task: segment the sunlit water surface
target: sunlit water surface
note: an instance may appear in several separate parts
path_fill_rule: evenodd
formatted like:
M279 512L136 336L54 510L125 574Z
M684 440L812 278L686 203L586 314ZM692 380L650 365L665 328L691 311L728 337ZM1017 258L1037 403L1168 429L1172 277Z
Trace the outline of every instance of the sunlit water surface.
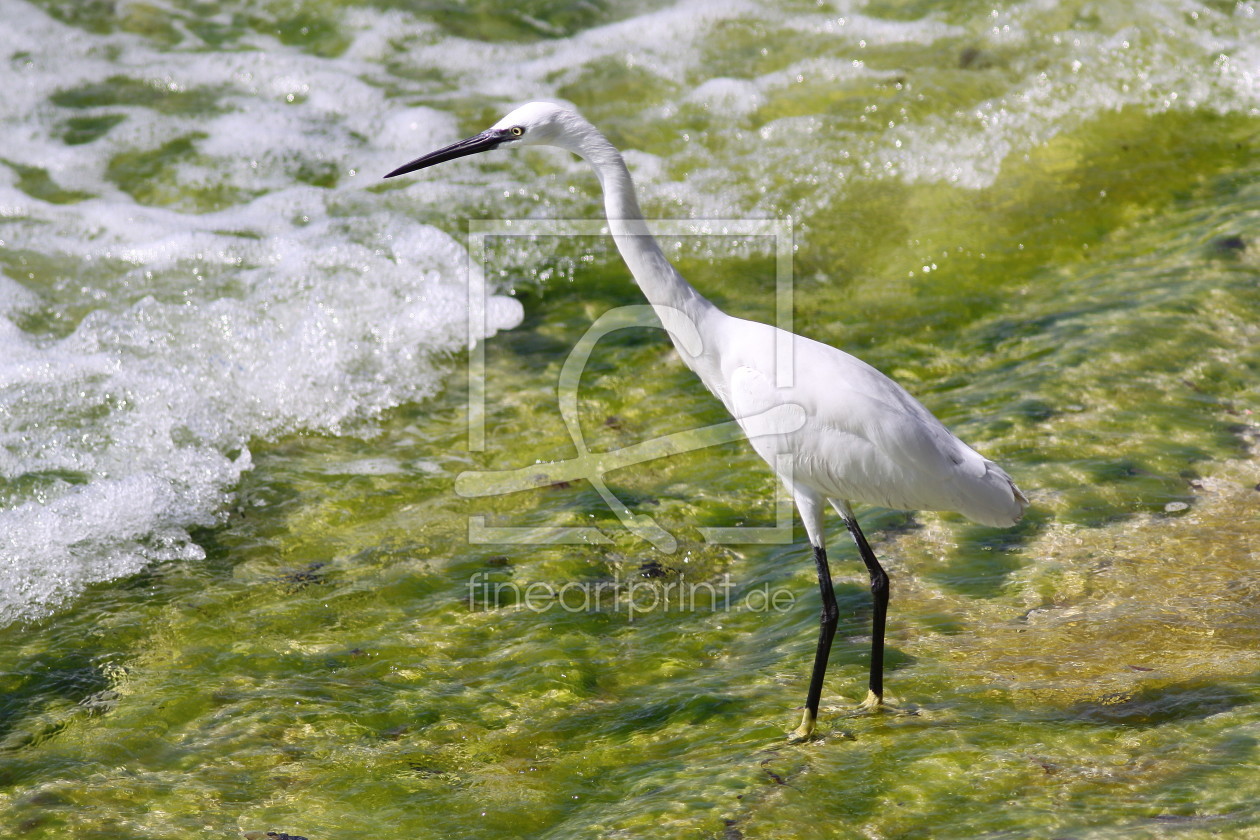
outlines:
M274 831L309 837L1084 838L1260 836L1260 423L1260 25L1255 2L422 3L1 1L0 39L0 825L26 838L217 837ZM829 524L842 616L816 741L789 747L816 635L817 595L803 535L775 542L781 507L770 474L745 444L728 443L610 471L610 492L677 541L667 554L632 533L584 480L472 499L456 493L456 475L576 457L555 390L568 354L604 312L643 302L606 238L567 222L558 236L483 235L468 220L598 219L597 184L581 162L551 149L487 156L385 183L381 173L487 125L514 103L543 96L573 101L624 150L650 216L692 222L664 244L693 282L733 314L776 321L854 352L896 377L966 439L1012 472L1033 503L1020 527L996 531L947 515L863 509L860 516L893 578L888 685L903 714L847 716L864 691L870 616L863 572L835 521ZM607 452L725 420L655 328L610 333L593 346L576 404L586 446ZM572 545L485 540L486 528L575 529ZM484 317L467 327L469 242L488 287ZM712 541L712 528L761 528L767 542Z

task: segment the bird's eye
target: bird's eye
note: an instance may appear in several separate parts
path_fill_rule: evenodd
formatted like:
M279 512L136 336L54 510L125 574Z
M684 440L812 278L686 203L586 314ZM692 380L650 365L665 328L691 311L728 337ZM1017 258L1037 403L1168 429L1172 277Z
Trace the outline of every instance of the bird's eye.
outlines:
M509 129L511 134L518 137L523 135L524 129L518 126L514 126Z

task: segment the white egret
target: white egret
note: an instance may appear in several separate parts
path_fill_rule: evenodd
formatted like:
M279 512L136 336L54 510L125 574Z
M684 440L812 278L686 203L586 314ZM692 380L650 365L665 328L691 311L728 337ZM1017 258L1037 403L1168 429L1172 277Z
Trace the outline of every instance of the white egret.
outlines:
M636 282L661 319L683 361L732 414L756 449L790 490L812 546L822 600L820 631L802 722L789 736L797 741L814 731L825 671L838 616L825 547L823 524L824 502L841 514L869 573L874 604L869 690L862 707L875 708L883 703L883 650L890 581L865 539L850 504L855 501L908 510L951 510L990 527L1014 525L1028 502L1006 472L959 440L908 392L868 364L833 347L762 324L729 316L700 294L672 266L647 228L623 157L599 131L570 107L535 101L513 111L488 130L414 160L384 176L393 177L461 157L508 146L547 145L568 149L591 164L602 186L609 229ZM789 347L793 368L789 387L776 387L776 349ZM683 337L676 326L680 312L693 328ZM792 406L793 412L771 411L781 406ZM684 340L698 334L701 344Z

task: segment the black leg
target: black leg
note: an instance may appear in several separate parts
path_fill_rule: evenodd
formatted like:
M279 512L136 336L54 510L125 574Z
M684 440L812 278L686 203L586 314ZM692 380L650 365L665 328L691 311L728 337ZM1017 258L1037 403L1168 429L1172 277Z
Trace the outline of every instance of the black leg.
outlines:
M871 655L869 693L864 706L879 706L883 701L883 667L885 630L889 592L889 578L872 551L854 517L845 517L846 524L870 575L873 600L872 648Z
M817 571L822 603L818 643L802 723L790 736L794 741L806 738L812 733L817 716L823 683L831 646L838 622L838 610L825 549L815 545L813 549Z

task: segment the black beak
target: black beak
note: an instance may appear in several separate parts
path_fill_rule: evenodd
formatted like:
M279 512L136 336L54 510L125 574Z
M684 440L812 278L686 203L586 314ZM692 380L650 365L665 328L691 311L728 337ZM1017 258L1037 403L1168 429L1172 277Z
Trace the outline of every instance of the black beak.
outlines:
M502 143L514 137L508 129L490 129L472 137L462 140L412 161L388 173L384 178L389 178L413 172L417 170L462 157L495 149Z

